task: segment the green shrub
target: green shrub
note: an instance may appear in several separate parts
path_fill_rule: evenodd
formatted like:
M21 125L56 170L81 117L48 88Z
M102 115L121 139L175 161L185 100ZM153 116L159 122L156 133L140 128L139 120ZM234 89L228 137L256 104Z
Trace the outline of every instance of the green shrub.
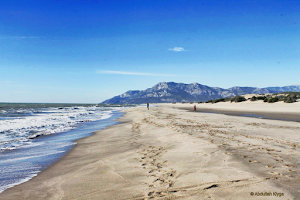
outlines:
M268 102L268 98L266 98L262 101L264 102Z
M257 101L257 97L256 96L252 96L250 99L250 101Z
M278 102L279 98L276 96L275 97L269 98L267 102L269 103L273 103Z
M239 102L246 101L246 98L242 96L236 96L230 99L232 100L229 101L234 102Z
M297 101L297 95L293 94L290 94L284 98L283 101L286 103L293 103Z
M213 100L209 100L205 103L212 103Z
M225 98L218 98L220 99L216 99L212 101L212 103L225 102L226 101Z
M264 96L259 96L258 95L257 100L264 100L268 97Z
M255 98L258 100L264 100L268 97L264 96L259 96Z

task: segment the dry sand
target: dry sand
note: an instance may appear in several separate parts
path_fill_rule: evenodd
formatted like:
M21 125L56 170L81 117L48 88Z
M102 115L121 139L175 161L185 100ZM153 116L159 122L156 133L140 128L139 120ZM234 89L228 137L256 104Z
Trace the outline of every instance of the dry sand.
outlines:
M164 199L300 199L299 189L300 169L299 155L300 151L300 122L295 122L253 118L210 113L192 112L180 108L191 109L193 105L171 104L162 104L157 107L152 108L148 111L145 107L128 108L123 118L118 119L121 123L98 132L94 135L80 140L74 149L58 162L31 180L7 190L0 194L0 199ZM198 108L208 106L218 106L222 109L241 111L245 110L280 113L295 114L300 104L276 104L246 103L240 104L219 103L214 105L210 104L197 104ZM257 196L262 194L268 196Z

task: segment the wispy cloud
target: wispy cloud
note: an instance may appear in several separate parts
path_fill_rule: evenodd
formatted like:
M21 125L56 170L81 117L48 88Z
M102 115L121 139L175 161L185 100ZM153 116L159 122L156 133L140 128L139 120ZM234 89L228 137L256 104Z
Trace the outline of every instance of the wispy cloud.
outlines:
M147 73L136 72L120 71L110 71L102 70L104 71L99 70L98 69L96 73L99 74L111 74L126 75L132 75L147 76L177 76L173 74L163 74Z
M168 50L177 52L186 51L183 47L176 47L172 48L169 48Z

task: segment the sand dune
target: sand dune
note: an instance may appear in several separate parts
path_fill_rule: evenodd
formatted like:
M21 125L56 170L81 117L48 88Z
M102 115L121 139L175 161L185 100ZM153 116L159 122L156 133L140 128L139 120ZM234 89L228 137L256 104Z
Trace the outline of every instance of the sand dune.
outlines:
M300 152L300 123L266 119L262 119L209 113L193 112L179 108L192 108L193 105L171 104L161 104L149 110L143 107L139 107L127 109L119 124L98 132L93 136L80 140L74 149L60 161L28 182L7 190L0 194L0 199L260 199L273 199L280 195L280 199L299 199L300 164L298 160ZM272 104L246 103L240 104L222 103L218 104L199 104L198 108L212 106L230 110L254 110L264 112L295 113L300 104Z

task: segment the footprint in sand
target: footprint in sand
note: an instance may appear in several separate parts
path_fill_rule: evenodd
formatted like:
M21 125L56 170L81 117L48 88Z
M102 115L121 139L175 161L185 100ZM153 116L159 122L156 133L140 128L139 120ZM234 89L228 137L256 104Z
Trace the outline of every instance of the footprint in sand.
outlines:
M258 163L258 161L254 160L249 160L250 163Z
M275 175L280 175L281 177L282 174L278 172L271 171L268 173Z
M270 164L265 167L269 168L275 168L275 166L271 164Z
M288 167L293 167L294 169L295 166L290 164L286 164L283 166Z

